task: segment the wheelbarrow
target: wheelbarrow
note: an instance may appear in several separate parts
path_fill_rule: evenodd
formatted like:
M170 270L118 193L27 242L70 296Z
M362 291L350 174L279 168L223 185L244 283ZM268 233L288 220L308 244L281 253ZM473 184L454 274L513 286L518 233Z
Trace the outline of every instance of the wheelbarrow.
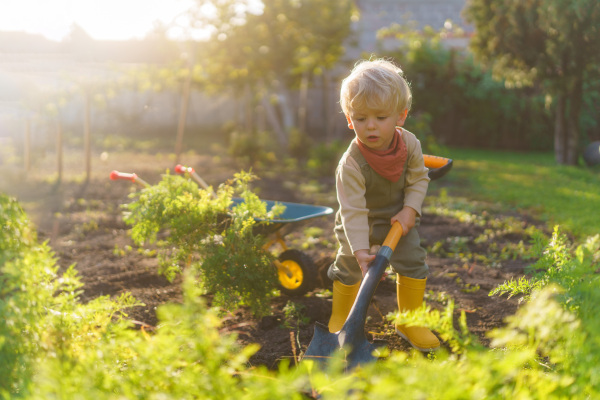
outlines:
M318 275L317 267L309 255L302 251L288 247L281 232L283 227L289 224L296 224L309 219L325 216L333 213L333 209L329 207L288 202L277 202L263 199L269 212L276 203L285 206L285 211L275 219L257 219L253 232L270 238L265 245L265 249L270 249L278 244L282 251L274 262L275 267L277 268L279 288L282 293L291 296L301 296L315 288ZM174 171L180 174L188 173L201 187L217 196L201 177L195 172L193 168L177 165ZM128 180L143 186L150 186L147 182L138 177L135 173L125 173L113 170L110 175L111 180ZM232 198L234 205L243 202L242 198Z
M315 287L318 274L317 268L313 261L306 253L299 250L288 248L280 229L285 225L332 214L334 210L329 207L286 202L278 202L286 207L284 213L274 220L265 220L257 222L267 222L263 224L257 224L255 232L265 235L271 234L272 239L264 246L270 248L277 244L281 247L282 252L274 263L277 268L279 285L282 292L291 296L301 296ZM444 176L452 167L452 159L428 155L424 155L425 166L429 168L429 177L433 180ZM187 173L204 189L216 196L211 187L197 174L193 168L180 165L176 165L175 172L181 174ZM112 171L109 177L113 180L119 179L132 181L143 186L150 185L133 173L127 173ZM264 200L267 204L267 210L271 209L276 202L268 200ZM234 203L238 203L243 200L234 197Z
M349 371L362 364L373 362L376 358L375 353L378 347L385 345L385 341L377 340L370 342L367 338L365 332L365 326L367 311L377 287L389 265L389 261L403 232L402 227L399 222L394 222L384 242L378 251L363 279L356 297L355 301L341 330L337 332L330 332L327 326L316 321L313 337L302 359L312 359L324 365L335 351L344 351L346 364L345 369ZM431 180L438 179L446 174L452 167L453 161L447 158L428 155L424 155L425 166L430 168L428 174Z

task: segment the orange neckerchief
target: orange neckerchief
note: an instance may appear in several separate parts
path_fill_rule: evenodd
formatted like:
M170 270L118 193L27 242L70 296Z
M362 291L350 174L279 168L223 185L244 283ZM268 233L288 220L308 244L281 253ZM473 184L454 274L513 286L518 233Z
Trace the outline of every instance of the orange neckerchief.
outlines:
M361 153L367 162L379 175L392 182L398 181L401 177L408 154L406 145L400 135L400 127L396 131L389 149L385 150L374 150L369 148L356 138L355 139Z

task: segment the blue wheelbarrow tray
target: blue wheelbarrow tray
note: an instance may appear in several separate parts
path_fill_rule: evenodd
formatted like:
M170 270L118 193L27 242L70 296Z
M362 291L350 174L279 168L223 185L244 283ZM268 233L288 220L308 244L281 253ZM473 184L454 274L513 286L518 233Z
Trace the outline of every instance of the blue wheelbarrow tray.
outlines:
M267 211L271 210L275 204L280 204L286 207L282 214L278 215L276 219L270 219L256 218L255 220L257 223L254 228L254 234L268 235L279 230L286 224L299 222L318 217L328 215L334 213L331 207L279 201L265 200L260 199L267 204ZM238 205L244 201L240 198L232 198L234 205Z

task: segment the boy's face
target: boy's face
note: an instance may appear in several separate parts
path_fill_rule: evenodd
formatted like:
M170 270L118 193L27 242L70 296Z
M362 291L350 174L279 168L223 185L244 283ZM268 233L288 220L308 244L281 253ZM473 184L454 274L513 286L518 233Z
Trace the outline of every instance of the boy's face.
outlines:
M354 130L358 139L366 146L374 150L387 150L390 146L396 130L396 126L403 126L407 115L408 109L403 112L374 110L366 109L368 110L354 110L346 115L349 128Z

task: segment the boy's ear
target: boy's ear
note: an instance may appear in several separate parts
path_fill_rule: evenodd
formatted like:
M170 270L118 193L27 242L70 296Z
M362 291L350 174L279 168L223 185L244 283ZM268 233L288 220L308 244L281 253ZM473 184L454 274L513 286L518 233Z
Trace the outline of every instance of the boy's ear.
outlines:
M401 127L403 126L407 117L408 109L406 109L402 112L401 112L399 116L397 121L396 126Z
M348 125L349 129L354 129L353 126L352 122L348 114L345 114L346 118L348 122Z

